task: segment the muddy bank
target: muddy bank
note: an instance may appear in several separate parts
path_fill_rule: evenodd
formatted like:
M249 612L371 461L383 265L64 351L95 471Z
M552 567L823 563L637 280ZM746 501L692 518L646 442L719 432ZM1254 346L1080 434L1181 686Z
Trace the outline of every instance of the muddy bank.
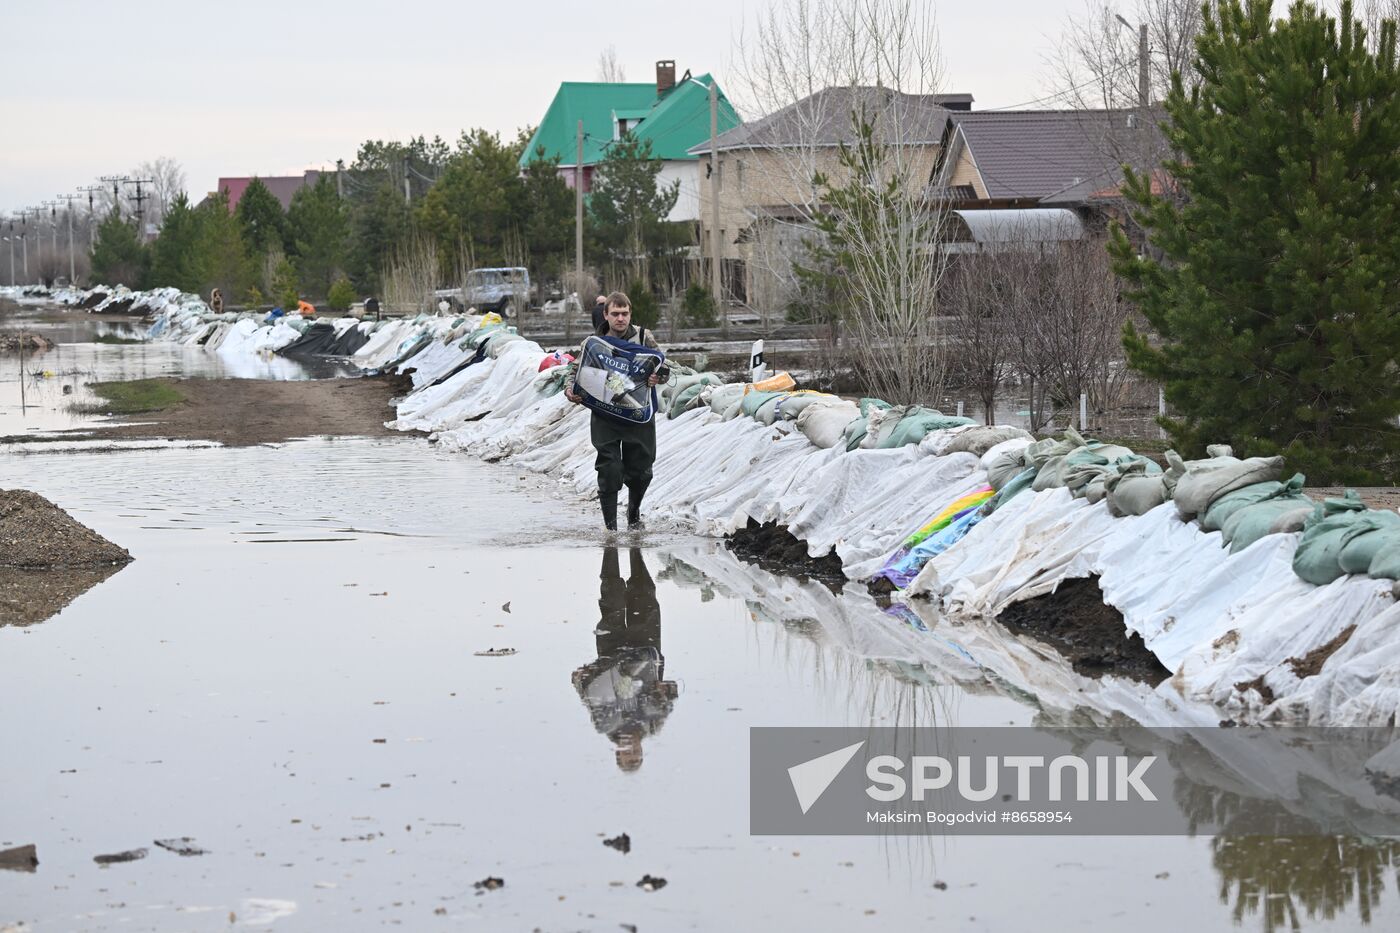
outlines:
M398 384L387 376L299 381L269 381L246 379L157 379L184 398L163 409L120 417L96 430L86 429L50 434L53 441L87 438L135 440L163 439L216 441L229 446L251 446L313 436L398 436L402 433L384 428L384 422L395 416L390 404ZM0 437L0 443L36 440L29 436Z
M776 522L760 524L750 519L747 526L725 536L726 545L740 558L775 574L814 579L839 593L847 580L839 557L833 550L822 557L810 557L806 544Z
M129 552L76 521L44 497L25 490L0 490L0 567L20 569L92 569L123 565L132 559Z
M1108 674L1128 677L1155 686L1171 674L1147 648L1139 635L1126 633L1122 613L1105 603L1096 577L1065 580L1054 593L1011 604L997 616L997 621L1015 633L1027 635L1051 645L1070 661L1076 672L1084 676L1097 677Z

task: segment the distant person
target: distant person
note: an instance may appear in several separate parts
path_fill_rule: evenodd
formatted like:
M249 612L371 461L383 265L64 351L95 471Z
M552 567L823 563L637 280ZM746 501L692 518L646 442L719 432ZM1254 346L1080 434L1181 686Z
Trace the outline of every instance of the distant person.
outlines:
M643 762L642 739L658 732L671 711L679 692L676 682L664 680L664 657L660 650L661 612L654 585L640 548L631 548L629 578L624 582L620 575L618 548L605 547L600 571L599 622L595 631L597 659L573 672L572 681L591 718L595 729L614 743L617 767L625 772L637 771Z
M629 492L627 518L630 529L641 528L640 507L652 477L652 468L656 455L656 431L654 417L641 424L593 410L590 424L591 440L597 452L595 463L598 478L599 498L605 526L609 530L616 530L618 497L624 484ZM631 302L623 292L613 292L606 298L606 319L594 335L655 350L660 349L652 333L631 323ZM654 387L668 376L664 364L647 376L647 385ZM570 387L565 390L566 399L580 405L584 399ZM581 348L575 357L583 361L583 352Z
M313 305L303 299L299 299L297 303L297 310L301 317L306 318L314 318L316 315L316 310Z
M594 332L600 334L603 332L606 322L606 313L607 295L600 294L597 298L592 310L592 324Z
M377 298L371 297L365 301L365 313L367 317L372 315L375 321L381 321L381 317L380 304Z
M211 293L209 305L212 312L216 314L222 313L224 308L224 302L223 297L219 288L214 288Z

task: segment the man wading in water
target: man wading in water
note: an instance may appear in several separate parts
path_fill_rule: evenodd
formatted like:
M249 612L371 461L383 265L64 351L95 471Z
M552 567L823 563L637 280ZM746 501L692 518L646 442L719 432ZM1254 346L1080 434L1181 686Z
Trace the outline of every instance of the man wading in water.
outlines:
M599 497L605 525L608 530L616 530L619 491L625 485L629 492L627 515L629 529L641 528L640 507L645 492L652 478L652 467L656 454L655 419L642 423L629 423L593 411L591 419L591 441L597 452L595 466L598 475ZM653 349L660 349L650 331L632 325L630 299L622 292L612 292L607 299L604 325L598 329L597 336L609 336ZM649 375L648 384L655 387L665 376L665 368ZM566 387L565 398L576 404L582 404L582 397Z

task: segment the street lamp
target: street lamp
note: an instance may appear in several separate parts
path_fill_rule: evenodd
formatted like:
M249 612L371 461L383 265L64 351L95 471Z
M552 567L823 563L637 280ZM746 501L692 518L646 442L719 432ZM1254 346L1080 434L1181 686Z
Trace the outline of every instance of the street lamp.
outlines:
M1152 161L1150 153L1149 118L1149 52L1148 27L1147 23L1141 23L1136 30L1138 37L1138 98L1137 129L1140 135L1142 167L1150 188L1151 183ZM1115 17L1120 24L1131 31L1135 28L1121 14L1115 13Z

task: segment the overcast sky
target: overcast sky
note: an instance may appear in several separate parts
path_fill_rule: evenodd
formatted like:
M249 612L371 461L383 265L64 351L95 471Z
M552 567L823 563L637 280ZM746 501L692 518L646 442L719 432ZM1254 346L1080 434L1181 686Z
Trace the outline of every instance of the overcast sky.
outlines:
M163 155L182 163L190 192L197 197L213 189L219 175L284 174L353 157L360 141L438 134L453 142L464 127L483 126L506 135L540 120L561 80L595 80L600 50L614 44L629 81L653 81L656 59L675 58L679 71L716 72L723 88L740 26L765 4L751 0L710 0L702 5L650 2L481 2L477 0L399 0L395 3L244 0L233 4L50 0L8 4L2 15L6 80L0 93L0 214L6 214ZM1083 16L1084 0L999 0L941 5L937 14L949 90L973 93L977 108L1015 105L1048 93L1047 58L1069 15Z

